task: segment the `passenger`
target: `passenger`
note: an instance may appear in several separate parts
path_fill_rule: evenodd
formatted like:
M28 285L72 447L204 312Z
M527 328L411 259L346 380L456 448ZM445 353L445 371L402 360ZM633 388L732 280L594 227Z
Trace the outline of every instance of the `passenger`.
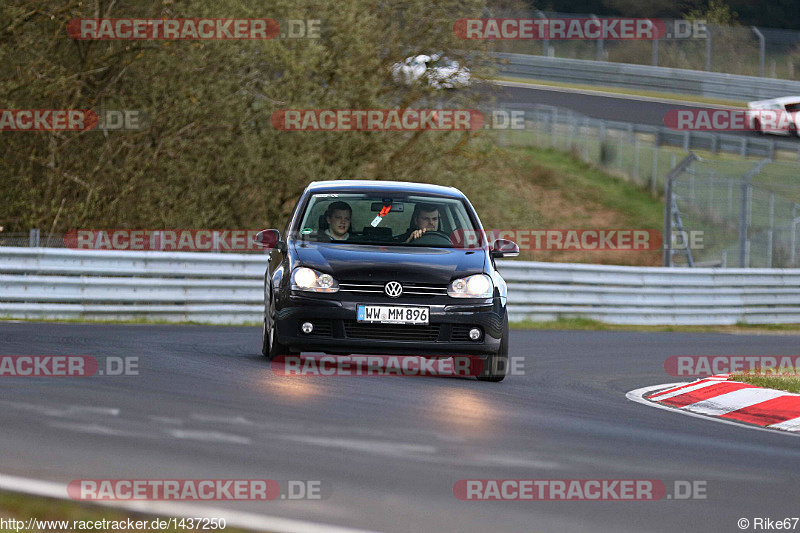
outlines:
M337 201L330 204L325 212L325 216L328 226L319 240L323 242L331 242L346 241L350 239L350 230L352 214L352 209L348 203L341 201Z

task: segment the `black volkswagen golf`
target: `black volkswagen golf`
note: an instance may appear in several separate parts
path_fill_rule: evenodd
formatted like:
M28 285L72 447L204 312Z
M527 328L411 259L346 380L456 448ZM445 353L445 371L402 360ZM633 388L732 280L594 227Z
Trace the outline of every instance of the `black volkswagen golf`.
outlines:
M517 244L503 239L487 244L479 218L465 195L455 188L418 183L344 180L311 183L303 192L283 233L273 229L262 231L256 239L271 250L265 280L265 303L262 352L270 358L307 351L339 354L419 355L427 357L478 356L482 362L478 380L500 381L505 377L509 346L506 283L496 269L495 258L519 255Z

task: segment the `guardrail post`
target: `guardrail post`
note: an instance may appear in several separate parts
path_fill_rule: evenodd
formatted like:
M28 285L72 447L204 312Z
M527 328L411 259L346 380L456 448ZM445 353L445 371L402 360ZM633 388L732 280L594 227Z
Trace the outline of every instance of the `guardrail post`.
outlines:
M40 229L30 229L29 234L29 247L40 247Z
M732 188L732 180L728 179L728 216L729 218L732 214L733 203Z
M664 223L663 246L663 265L666 267L672 267L671 246L673 200L673 180L688 168L697 158L695 154L691 152L678 164L674 166L667 174L665 178L665 200Z
M596 52L597 58L596 56L597 61L605 61L604 41L601 37L596 40L597 46ZM594 20L599 20L597 16L591 13L590 17Z
M654 146L653 153L653 162L651 178L650 185L651 194L655 196L657 189L657 181L659 164L658 160L659 154L659 147L657 141Z
M586 136L584 144L584 159L586 162L590 162L589 147L589 138L590 140L589 131L589 117L584 115L584 122L583 135Z
M545 35L543 41L543 56L549 57L549 26L545 26L548 28L545 32ZM548 20L548 18L541 10L536 10L535 12L537 16L543 19Z
M658 66L659 60L659 43L660 39L654 39L652 47L652 58L651 62L652 66Z
M712 171L709 176L707 183L708 183L708 213L713 221L713 209L714 189L715 173Z
M791 241L790 260L791 266L796 266L796 237L797 225L800 220L796 215L798 204L793 204L792 212L791 235Z
M774 193L770 193L769 212L769 228L767 233L768 237L767 248L767 268L772 268L773 254L774 221Z
M760 66L760 77L765 77L765 39L764 35L760 32L756 26L751 26L752 29L759 39Z
M750 195L752 178L761 171L766 164L769 163L769 159L763 159L751 168L743 177L741 184L741 200L740 213L739 236L739 267L744 268L749 267L749 246L750 244L748 236L749 218L751 200Z

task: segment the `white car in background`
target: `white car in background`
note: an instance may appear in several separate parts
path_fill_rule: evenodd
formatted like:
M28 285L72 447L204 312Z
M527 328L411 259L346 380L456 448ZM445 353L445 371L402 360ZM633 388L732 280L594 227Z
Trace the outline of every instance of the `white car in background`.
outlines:
M748 113L753 130L760 134L771 134L797 136L800 107L800 96L791 96L758 101L748 102Z
M460 65L457 61L444 57L440 54L422 55L407 57L403 62L397 63L392 68L393 77L395 81L411 85L415 83L422 77L426 77L428 85L436 89L453 89L471 86L471 74L469 69Z

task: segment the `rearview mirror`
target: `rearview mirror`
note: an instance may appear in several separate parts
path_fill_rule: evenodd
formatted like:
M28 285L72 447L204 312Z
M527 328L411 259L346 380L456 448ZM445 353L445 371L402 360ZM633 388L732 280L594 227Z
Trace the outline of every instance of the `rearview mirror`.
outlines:
M404 212L404 204L401 202L391 202L391 212ZM381 202L373 202L371 205L371 212L380 212L385 204Z

